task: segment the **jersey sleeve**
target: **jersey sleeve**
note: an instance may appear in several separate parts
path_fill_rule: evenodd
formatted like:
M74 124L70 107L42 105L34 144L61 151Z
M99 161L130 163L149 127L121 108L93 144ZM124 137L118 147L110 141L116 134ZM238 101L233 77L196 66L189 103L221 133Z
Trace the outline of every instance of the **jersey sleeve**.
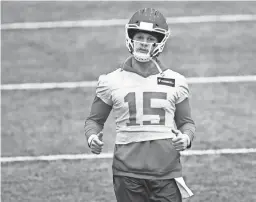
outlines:
M177 85L176 100L176 104L180 103L181 102L187 98L189 97L189 88L186 78L183 76L181 76L181 77L177 79Z
M98 83L96 89L96 96L100 98L102 101L111 106L113 105L111 91L111 87L109 79L107 75L101 75L98 80Z

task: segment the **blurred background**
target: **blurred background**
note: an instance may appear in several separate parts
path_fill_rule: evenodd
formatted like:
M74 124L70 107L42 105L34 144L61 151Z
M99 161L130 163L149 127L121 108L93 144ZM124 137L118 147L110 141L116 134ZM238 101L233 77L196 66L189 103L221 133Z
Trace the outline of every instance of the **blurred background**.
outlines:
M153 1L149 2L111 1L48 1L1 1L1 82L2 88L11 84L75 82L96 81L100 75L113 71L130 55L125 45L125 24L135 11L144 7L157 8L168 20L171 31L171 36L160 58L169 68L182 74L186 77L212 77L235 76L233 82L222 82L190 83L192 114L198 127L192 150L226 149L255 148L256 114L255 106L256 94L256 86L255 79L238 83L238 76L255 76L256 52L256 2L183 1L179 2ZM84 120L88 116L90 107L95 94L95 86L93 84L86 87L41 89L17 89L1 90L1 157L8 157L71 154L90 154L83 131ZM104 202L115 201L112 185L111 168L111 158L96 159L61 161L25 161L1 163L1 201L68 201L77 201ZM255 191L256 161L255 154L249 152L242 154L223 154L182 156L184 175L195 196L188 200L192 202L205 201L220 202L218 201L247 202L256 201ZM104 127L104 153L112 153L115 139L115 124L112 114ZM230 15L228 19L221 21L216 16ZM176 22L179 17L188 17L186 22ZM115 18L119 24L105 24ZM83 20L88 26L79 26ZM30 29L25 28L32 23L34 27ZM203 22L192 23L200 18ZM46 25L52 25L49 29L41 26ZM58 27L63 24L67 27ZM247 20L243 20L246 15Z

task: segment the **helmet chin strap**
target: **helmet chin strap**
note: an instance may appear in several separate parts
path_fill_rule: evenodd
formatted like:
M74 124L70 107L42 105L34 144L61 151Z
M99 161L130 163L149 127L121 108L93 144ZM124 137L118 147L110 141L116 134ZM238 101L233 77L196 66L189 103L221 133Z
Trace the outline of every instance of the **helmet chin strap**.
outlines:
M151 61L149 60L153 57L148 56L150 57L145 57L144 59L142 53L141 55L139 54L133 54L134 57L137 61L142 62L146 62Z
M154 63L158 70L161 76L164 77L165 76L164 73L158 64L154 59L150 57L149 61L152 61ZM121 69L122 71L124 69L124 65L129 59L133 57L137 60L134 56L135 55L132 55L128 57L124 62Z
M140 62L146 62L150 61L150 60L152 57L151 53L153 46L153 44L151 43L147 43L133 40L133 51L132 55L133 54L135 59ZM138 50L142 44L147 44L147 47L148 53L142 53L139 51Z

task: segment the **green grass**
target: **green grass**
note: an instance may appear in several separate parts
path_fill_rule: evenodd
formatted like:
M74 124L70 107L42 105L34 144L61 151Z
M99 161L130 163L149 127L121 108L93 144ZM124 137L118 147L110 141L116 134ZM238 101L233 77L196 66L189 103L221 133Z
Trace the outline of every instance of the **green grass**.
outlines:
M24 30L2 31L2 54L1 79L3 84L30 82L50 82L96 80L100 74L108 72L116 68L118 63L124 60L128 55L125 45L123 27L105 28ZM82 129L95 93L95 88L81 88L77 89L12 91L1 91L1 156L66 154L90 153ZM171 25L173 36L169 42L161 58L170 68L183 74L187 77L198 76L246 75L255 73L256 53L255 22L240 22L236 23L208 23ZM2 164L1 177L1 201L29 202L60 201L64 202L77 201L106 202L115 201L112 185L111 159L96 160L16 163ZM240 83L220 84L190 84L192 113L197 126L196 138L191 149L211 149L255 147L256 141L254 137L256 114L255 109L256 83ZM256 14L255 2L140 2L40 2L2 2L2 23L30 21L73 20L123 18L128 18L138 8L150 5L159 8L167 17L178 16L222 14ZM225 201L240 202L248 202L255 201L254 168L256 163L254 154L237 155L183 156L182 160L187 183L196 195L188 202L221 202ZM113 116L111 115L104 129L104 152L113 152L115 129Z
M24 164L17 163L13 164L7 164L2 167L2 171L5 175L2 175L2 201L49 202L68 202L73 201L114 202L115 198L112 183L111 159L102 159L100 160L74 161L40 162ZM251 202L256 200L255 193L255 186L254 182L255 172L253 168L256 166L256 161L253 154L245 154L243 155L197 156L182 157L183 165L183 170L188 186L191 188L195 195L187 201L192 202L221 202L225 201L240 202Z

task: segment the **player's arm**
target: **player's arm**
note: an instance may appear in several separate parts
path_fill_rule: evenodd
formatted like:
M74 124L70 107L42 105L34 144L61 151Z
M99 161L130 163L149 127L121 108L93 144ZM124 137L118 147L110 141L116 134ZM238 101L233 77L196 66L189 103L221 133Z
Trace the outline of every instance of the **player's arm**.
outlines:
M85 135L92 153L98 154L101 152L103 145L102 136L103 136L102 132L101 132L113 106L111 85L112 79L107 75L101 75L98 80L98 83L96 89L96 95L91 107L91 111L89 117L86 119L84 128L85 130Z
M112 107L104 102L98 97L96 95L92 104L90 113L88 117L85 121L84 129L85 131L85 135L87 139L89 147L91 146L91 143L94 138L98 134L103 130L104 124L106 121L111 111Z
M189 143L187 148L190 148L194 137L196 126L195 128L195 123L192 118L191 114L191 110L188 97L181 102L177 104L176 105L175 117L174 118L176 125L179 131L184 134L187 134L189 138Z

